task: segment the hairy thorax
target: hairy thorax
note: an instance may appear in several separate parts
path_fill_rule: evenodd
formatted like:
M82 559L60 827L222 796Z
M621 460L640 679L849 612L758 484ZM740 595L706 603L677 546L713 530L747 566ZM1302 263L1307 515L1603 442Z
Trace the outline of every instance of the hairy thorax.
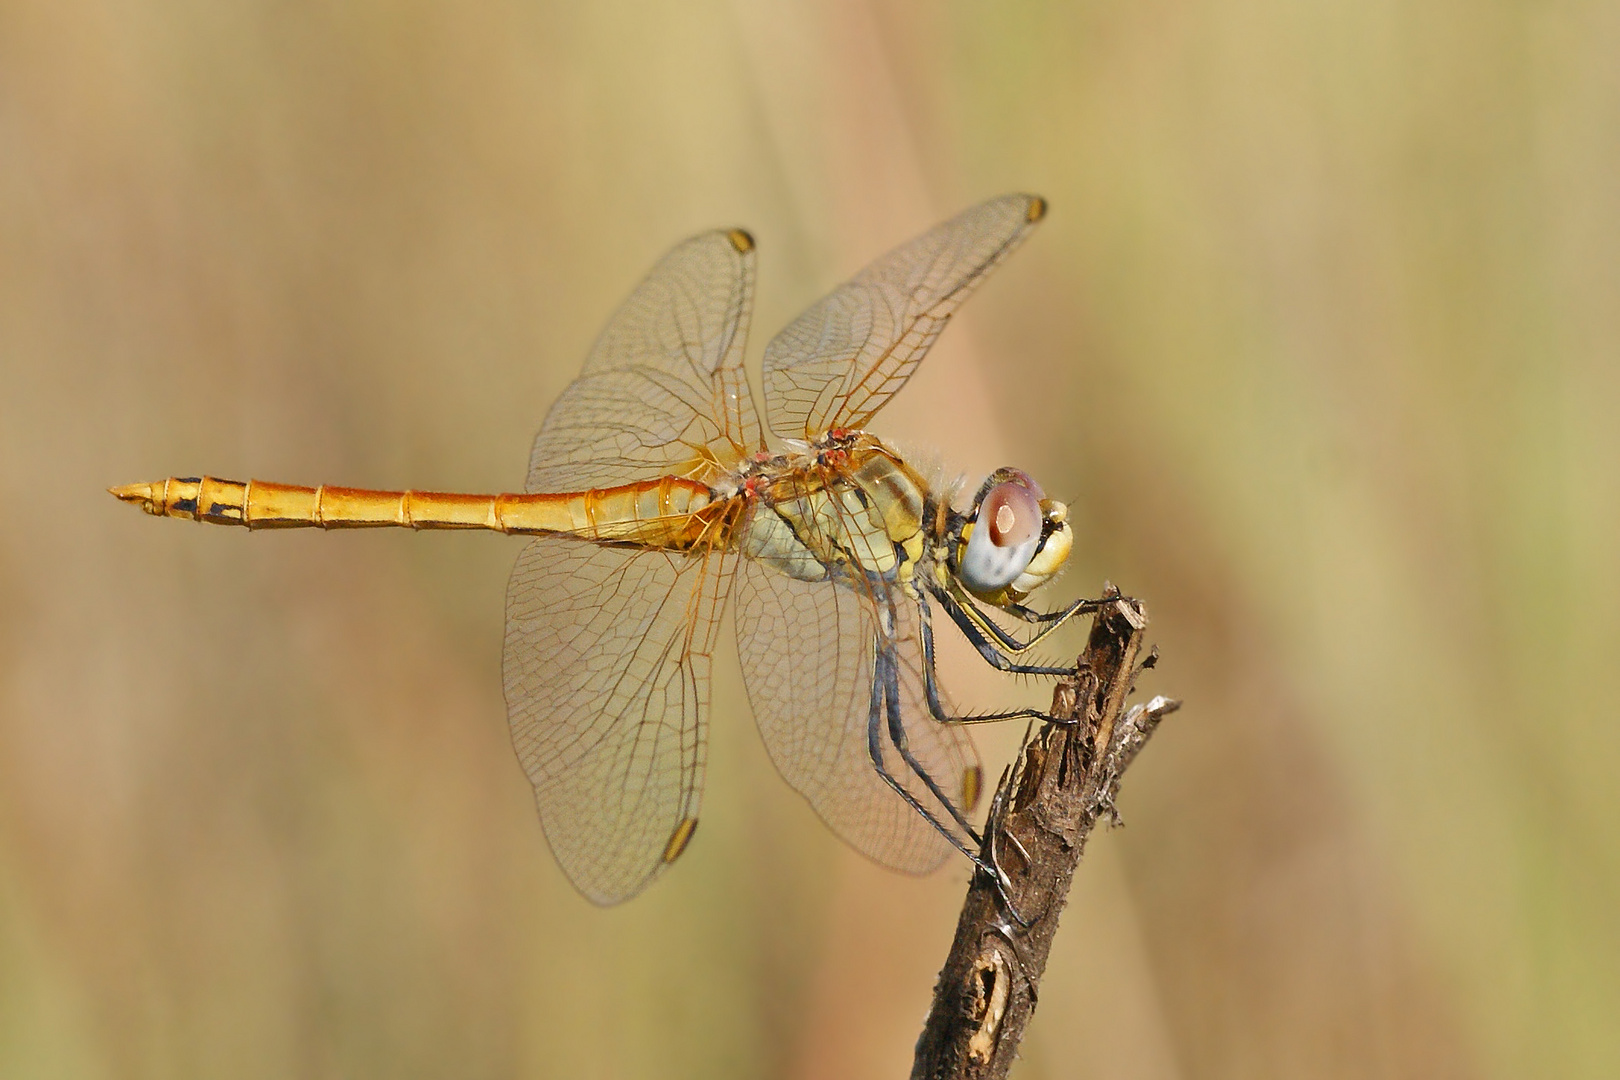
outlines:
M737 473L738 488L750 502L738 542L743 553L799 580L816 581L832 578L853 581L874 577L893 582L909 582L923 554L931 501L925 480L876 437L860 432L833 431L795 454L756 458Z

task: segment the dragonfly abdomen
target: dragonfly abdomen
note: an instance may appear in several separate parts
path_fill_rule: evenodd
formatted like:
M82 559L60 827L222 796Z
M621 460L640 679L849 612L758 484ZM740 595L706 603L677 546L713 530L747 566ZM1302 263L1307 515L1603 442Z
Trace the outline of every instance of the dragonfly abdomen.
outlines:
M329 486L308 487L253 480L242 482L210 477L186 477L110 489L113 494L151 514L254 529L316 527L325 528L406 527L416 529L478 529L525 534L562 533L587 539L680 550L696 545L715 525L712 496L708 486L673 476L611 488L552 494L471 494L360 489Z

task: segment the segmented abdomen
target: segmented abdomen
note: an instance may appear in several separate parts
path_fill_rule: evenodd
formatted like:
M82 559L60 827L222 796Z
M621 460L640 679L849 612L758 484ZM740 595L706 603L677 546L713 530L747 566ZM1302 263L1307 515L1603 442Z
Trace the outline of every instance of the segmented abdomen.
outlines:
M334 528L385 527L485 529L519 534L562 533L593 540L683 550L703 541L722 542L715 532L723 521L725 502L715 502L708 486L673 476L616 487L557 494L468 494L298 486L259 481L240 482L210 477L189 477L111 489L113 494L155 515L252 528Z

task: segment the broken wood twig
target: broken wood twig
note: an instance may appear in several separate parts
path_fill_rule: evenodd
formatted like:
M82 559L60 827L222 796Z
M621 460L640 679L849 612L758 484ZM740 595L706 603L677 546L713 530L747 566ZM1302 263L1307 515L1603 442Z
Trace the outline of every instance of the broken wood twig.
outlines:
M1098 820L1118 823L1115 802L1121 777L1163 718L1181 703L1160 696L1126 710L1125 703L1140 672L1156 662L1156 651L1141 657L1147 619L1144 606L1107 586L1076 674L1056 685L1051 713L1058 721L1028 732L1016 761L1003 775L988 812L980 854L985 864L999 869L1000 879L981 869L971 880L953 944L936 986L933 1004L916 1047L912 1080L958 1080L1005 1077L1033 1011L1058 920L1087 839Z

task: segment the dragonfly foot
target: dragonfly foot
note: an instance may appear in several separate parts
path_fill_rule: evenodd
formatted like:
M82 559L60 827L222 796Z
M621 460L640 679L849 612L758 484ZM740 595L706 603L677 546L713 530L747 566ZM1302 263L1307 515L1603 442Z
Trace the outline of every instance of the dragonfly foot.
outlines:
M986 858L975 857L975 863L990 879L996 888L1000 910L1008 914L1025 931L1035 920L1025 918L1012 899L1012 881L1002 866L998 841L1003 837L1014 846L1027 871L1032 862L1027 850L1016 837L1002 829L1006 811L1005 784L996 793L985 825L986 841L980 845L986 852Z

